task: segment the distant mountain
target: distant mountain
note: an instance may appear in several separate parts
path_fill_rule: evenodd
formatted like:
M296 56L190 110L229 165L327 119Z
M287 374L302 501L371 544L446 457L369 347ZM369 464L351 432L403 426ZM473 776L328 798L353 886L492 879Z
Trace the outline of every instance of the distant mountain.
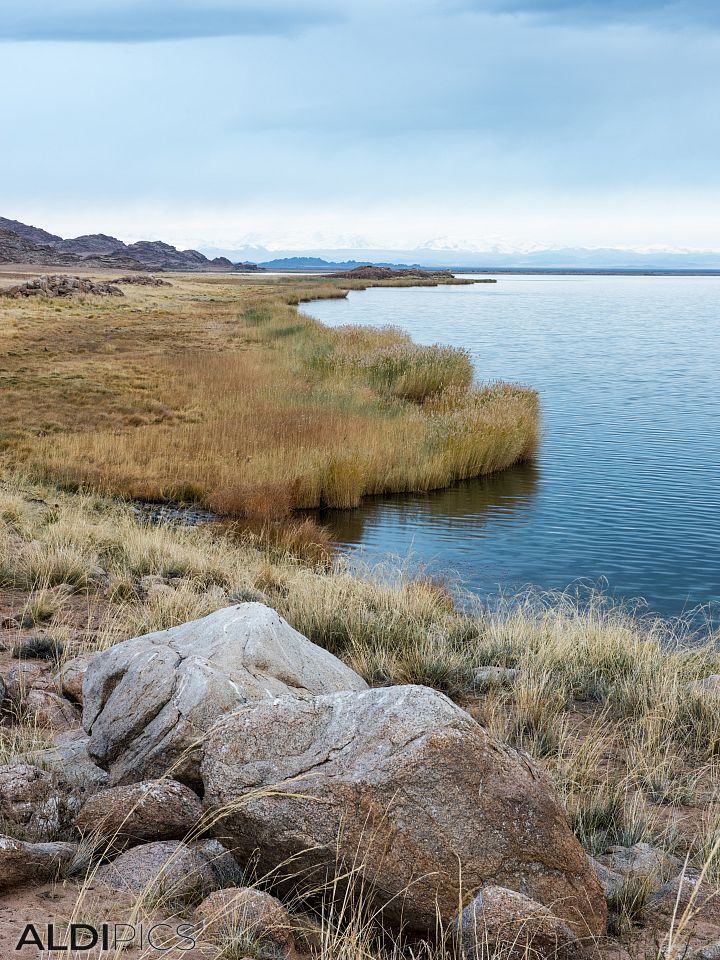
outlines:
M259 264L260 268L267 270L307 271L348 271L365 267L373 267L386 268L394 270L419 270L426 269L419 263L400 263L385 261L358 260L330 261L322 258L310 256L296 256L265 261Z
M720 252L665 249L634 250L607 248L553 248L529 245L522 250L501 239L466 241L437 237L414 249L365 249L355 248L292 250L273 250L255 245L231 249L209 247L182 250L161 241L141 241L129 244L115 237L100 233L64 239L45 230L0 216L0 262L23 262L49 265L108 266L126 270L229 272L266 270L327 272L346 271L365 266L411 269L493 272L515 271L638 272L720 272Z
M196 250L179 250L169 244L158 241L143 241L127 244L117 238L103 234L86 235L66 240L34 226L0 217L0 263L27 263L51 266L65 266L108 267L135 270L221 272L253 271L258 269L256 264L247 262L235 263L223 256L210 259Z
M84 235L73 239L61 240L52 244L55 248L65 252L81 255L101 255L117 253L126 249L126 245L118 239L104 234L95 234L91 235Z
M454 245L447 243L443 246L428 245L412 249L320 249L271 251L257 246L239 247L233 250L202 247L204 253L222 254L233 260L249 258L270 270L345 270L361 265L386 265L394 268L421 267L426 269L477 270L483 272L508 269L603 271L720 271L720 251L654 250L641 251L611 248L538 248L517 251L508 246L498 244L483 250L480 243L473 249L463 248L461 243Z

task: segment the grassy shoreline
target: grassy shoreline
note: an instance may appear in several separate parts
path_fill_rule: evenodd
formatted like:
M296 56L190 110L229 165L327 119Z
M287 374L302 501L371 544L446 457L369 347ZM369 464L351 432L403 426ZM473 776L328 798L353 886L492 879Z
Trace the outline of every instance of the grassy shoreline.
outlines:
M475 598L461 603L449 585L399 571L392 582L373 571L352 574L318 545L316 531L293 519L293 510L333 491L339 504L351 503L389 475L335 467L333 486L327 483L329 452L352 449L395 458L407 482L417 482L412 455L438 436L451 474L501 463L537 439L536 395L504 385L476 389L463 351L421 350L396 331L330 330L297 312L293 301L344 293L332 285L174 278L170 290L129 291L125 302L11 303L0 336L9 415L0 427L5 474L0 480L0 595L5 615L0 634L8 664L19 645L38 635L60 673L69 660L141 634L178 625L243 599L264 601L312 641L336 654L375 686L420 683L446 693L501 741L530 754L553 781L578 838L593 857L613 846L647 842L698 871L720 892L720 696L708 683L720 670L717 636L691 647L681 625L641 618L597 595L581 605L572 595L517 596L488 607ZM123 498L169 494L174 483L188 499L206 502L240 518L234 530L149 524ZM627 882L611 902L611 950L619 944L634 957L659 956L642 912L653 885ZM0 759L13 764L50 742L52 734L22 709L0 722ZM250 459L237 484L200 489L214 470L242 468L241 448ZM289 482L298 476L298 435L306 462L311 446L324 473L307 469L305 486ZM234 437L224 426L232 409L248 411ZM217 461L218 448L234 451L227 463Z
M297 305L311 299L346 296L348 290L381 284L355 281L172 277L173 288L128 289L124 300L2 304L9 321L0 334L3 374L10 387L8 400L14 413L0 435L5 460L40 479L134 499L191 501L229 516L251 520L283 521L297 510L319 507L353 507L366 495L436 489L472 477L502 469L533 455L540 433L536 393L505 383L474 387L472 367L464 350L419 346L397 330L354 327L330 329L298 311ZM404 279L381 283L390 286L428 285Z
M720 698L704 689L705 678L720 672L720 654L714 644L686 649L679 627L662 621L645 621L597 596L582 606L572 596L519 596L493 607L459 605L444 584L399 575L394 583L373 575L351 575L338 561L323 570L306 565L281 550L236 542L210 529L151 525L138 519L129 505L97 496L73 494L11 478L0 483L0 589L19 626L1 631L7 648L38 628L59 651L60 665L80 653L90 653L131 637L198 618L237 600L265 601L314 642L332 651L376 686L419 682L448 694L500 740L531 754L555 783L576 834L592 856L612 846L648 842L700 870L705 865L707 881L720 885L720 812L717 789L720 754ZM28 715L0 728L3 762L16 762L29 747L37 747L43 734ZM635 883L614 904L614 929L620 937L644 937ZM488 666L502 669L498 675L481 673Z

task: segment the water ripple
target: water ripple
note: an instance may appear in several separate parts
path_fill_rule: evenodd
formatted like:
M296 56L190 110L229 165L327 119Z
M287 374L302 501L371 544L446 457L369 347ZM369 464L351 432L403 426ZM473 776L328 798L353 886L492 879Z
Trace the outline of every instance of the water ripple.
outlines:
M395 324L423 343L443 342L470 349L479 380L508 379L534 386L541 392L544 440L536 462L434 494L370 499L359 511L337 513L327 518L345 548L378 558L389 554L412 557L441 571L453 570L480 593L529 583L558 590L580 579L607 579L610 591L622 597L645 597L653 610L673 617L694 606L720 600L720 318L720 278L618 277L500 277L497 286L378 289L351 293L347 301L324 301L307 306L307 312L327 323Z

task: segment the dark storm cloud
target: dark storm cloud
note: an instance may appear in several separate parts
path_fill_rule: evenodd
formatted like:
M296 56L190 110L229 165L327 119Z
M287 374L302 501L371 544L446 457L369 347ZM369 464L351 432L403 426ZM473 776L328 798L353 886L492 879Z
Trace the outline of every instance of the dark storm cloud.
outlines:
M289 36L319 24L338 20L330 4L278 2L270 0L155 0L54 0L50 4L45 0L4 0L0 12L0 40L26 42L34 41L135 43L248 35Z

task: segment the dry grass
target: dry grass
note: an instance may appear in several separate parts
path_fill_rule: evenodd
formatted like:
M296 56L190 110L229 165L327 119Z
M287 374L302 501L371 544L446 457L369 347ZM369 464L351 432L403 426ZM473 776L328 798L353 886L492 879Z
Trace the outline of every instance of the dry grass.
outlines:
M63 486L135 498L200 502L222 514L252 521L278 523L300 508L356 506L364 495L442 488L458 480L503 469L534 454L539 432L537 396L531 391L497 385L473 388L471 363L465 352L437 346L419 347L397 331L350 328L331 330L298 312L294 304L313 298L345 296L347 287L338 282L260 278L174 279L174 287L131 290L124 301L4 304L0 336L0 376L8 386L9 416L0 427L0 444L7 461ZM47 561L60 569L74 557L62 554Z
M26 597L54 598L46 578L58 555L73 555L82 597L88 608L88 627L79 643L67 642L64 656L104 647L142 632L167 627L198 617L237 599L260 599L274 607L297 629L346 660L373 684L424 683L448 693L499 737L532 753L556 784L579 840L597 856L611 845L647 841L664 847L705 872L706 880L720 884L718 810L720 699L692 685L720 668L720 655L712 642L692 647L682 625L641 619L597 596L523 596L481 608L442 584L383 569L352 577L338 561L308 567L276 544L211 529L148 525L120 503L9 479L0 484L0 564L5 582ZM6 763L46 744L47 734L26 721L5 720L0 745ZM613 906L618 936L637 929L648 890L640 883L624 887ZM328 924L327 955L353 954L359 942L365 956L385 956L362 924L352 933ZM474 677L475 668L489 664L517 668L516 680L478 692ZM47 625L50 632L63 630L66 612L60 603ZM142 586L141 577L162 577L159 590Z

